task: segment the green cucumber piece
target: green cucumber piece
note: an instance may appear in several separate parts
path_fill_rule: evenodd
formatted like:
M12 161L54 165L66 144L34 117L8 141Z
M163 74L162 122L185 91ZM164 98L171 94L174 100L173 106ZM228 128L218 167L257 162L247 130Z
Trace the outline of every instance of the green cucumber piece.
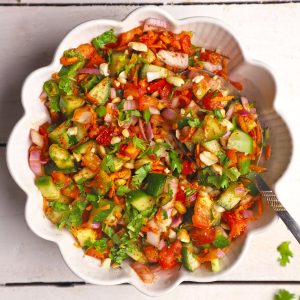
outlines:
M48 135L50 139L51 142L57 144L61 147L65 149L67 149L71 146L77 143L77 140L73 138L75 137L70 137L67 133L67 131L70 126L70 121L65 121L58 126Z
M79 69L83 68L85 64L85 60L81 60L69 66L62 66L62 67L58 73L59 77L67 76L68 77L74 77Z
M217 248L223 249L223 248L227 247L230 243L228 238L226 234L223 229L219 227L219 228L216 229L216 233L215 238L213 242L213 245Z
M173 76L174 74L173 72L167 69L166 68L151 64L145 64L142 68L140 72L140 76L141 78L145 78L147 77L147 73L150 72L158 73L160 74L160 78L166 78L170 76Z
M72 117L74 110L83 106L85 102L83 98L76 96L65 96L60 99L60 108L62 112L66 117Z
M151 173L147 176L146 181L146 187L145 191L146 193L155 197L159 196L162 192L166 181L167 176L165 174L155 173Z
M135 244L130 245L126 250L126 254L134 260L140 263L146 263L147 260L144 254L143 253L136 244Z
M99 84L99 80L97 76L92 74L89 74L87 77L82 80L80 84L84 92L85 93L89 92L98 82Z
M249 159L245 159L241 161L240 160L238 164L240 173L242 174L240 175L245 175L249 173L250 172L250 168L251 160Z
M123 52L112 52L110 57L109 68L111 75L116 76L122 71L124 70L125 66L129 63L129 59L128 55Z
M74 180L77 184L81 184L90 179L91 179L96 176L96 173L89 169L90 168L84 167L79 172L75 174L73 178Z
M228 140L227 148L230 149L245 153L252 153L253 149L253 139L246 133L238 129L237 129L233 131Z
M126 196L127 201L135 208L139 211L142 211L150 209L154 206L155 202L153 198L149 195L147 194L143 191L139 190L135 190L128 193Z
M60 198L61 194L59 190L56 185L55 185L51 176L40 176L36 178L35 183L35 184L41 193L43 197L44 197L49 200L57 200Z
M147 52L141 54L142 57L142 61L147 64L151 64L156 58L156 56L149 48Z
M206 115L204 119L203 126L197 129L192 138L192 142L200 144L198 143L208 142L219 138L224 135L226 131L226 127L222 125L218 119L211 115Z
M80 145L75 148L74 148L73 152L76 154L85 154L89 152L93 147L96 147L96 142L94 140L91 140L87 141L87 142Z
M242 193L236 193L235 189L240 185L238 182L234 182L230 184L230 185L220 196L217 202L217 204L221 206L227 210L231 210L233 208L238 204L242 197L243 197L247 194L247 190L246 190Z
M74 159L72 155L65 149L60 147L56 144L52 144L49 148L49 152L50 158L54 161L58 168L63 169L69 169L74 168Z
M216 155L217 155L219 151L223 151L222 150L221 146L217 140L213 140L206 142L202 143L203 147L210 152Z
M193 272L200 267L200 263L197 259L197 256L193 253L193 249L192 244L184 244L182 250L182 261L184 266L188 271Z
M211 265L213 273L214 272L219 272L221 270L220 263L218 258L211 260Z
M111 86L111 82L109 77L106 77L101 81L89 91L88 96L92 98L94 100L93 103L94 104L98 105L96 106L103 105L107 102L109 95L110 97Z

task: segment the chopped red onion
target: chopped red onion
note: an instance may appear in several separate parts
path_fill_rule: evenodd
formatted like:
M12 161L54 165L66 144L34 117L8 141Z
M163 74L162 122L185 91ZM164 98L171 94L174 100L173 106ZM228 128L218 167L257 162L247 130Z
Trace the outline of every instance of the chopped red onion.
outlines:
M218 249L217 252L217 257L220 258L224 256L226 254L220 249Z
M36 145L41 148L43 148L44 144L44 139L42 135L40 133L33 129L30 130L30 135L32 142Z
M245 97L241 97L241 102L244 109L244 110L249 112L250 111L249 102L247 98Z
M187 77L191 79L192 79L200 74L198 71L194 70L190 70L188 73Z
M162 239L159 243L158 249L160 250L166 246L166 242Z
M150 106L149 109L151 115L160 115L160 112L157 108Z
M174 97L172 100L171 105L172 108L177 108L177 107L179 103L179 98L178 97Z
M143 30L146 31L159 31L167 28L167 22L165 20L154 18L147 18L144 23L144 27Z
M39 99L43 101L47 100L47 93L44 91L40 94Z
M97 75L99 74L99 70L95 68L83 68L77 71L79 72L77 73L82 74L92 74Z
M148 140L154 139L152 138L154 137L152 129L151 124L149 121L148 124L147 122L145 126L146 132L146 136Z
M168 65L172 67L175 67L179 69L186 69L188 66L188 56L186 53L182 53L164 50L160 50L157 54L157 57L161 60Z
M112 99L116 98L117 94L116 96L116 92L115 88L111 88L111 92L110 95L111 99Z
M144 283L151 284L154 280L155 277L151 270L150 271L149 267L144 264L142 264L138 262L133 262L135 263L131 264L131 267L137 274Z
M253 215L253 211L249 210L244 210L243 212L242 210L243 217L247 219L248 218L252 217Z
M33 172L35 175L40 176L44 173L43 172L41 161L40 162L41 156L41 150L37 149L31 149L29 155L29 164L30 168Z
M109 113L107 113L104 118L104 121L108 123L111 123L112 121L112 115Z
M219 64L215 65L209 62L204 62L203 64L203 68L208 71L213 72L222 70L222 66Z
M135 110L137 107L137 105L135 101L133 100L126 100L124 103L124 111L131 110Z
M243 194L245 192L245 188L243 187L239 187L235 188L235 193L238 194Z
M165 119L170 120L174 120L176 118L177 114L173 109L167 108L163 110L161 114Z
M101 223L97 222L93 222L91 225L91 228L94 229L99 229L101 227Z
M225 116L227 120L231 119L232 115L234 111L235 105L233 102L229 107L227 111Z
M183 220L183 218L181 214L176 214L172 219L171 227L174 228L175 228L179 227Z
M139 128L142 136L145 141L147 141L147 139L144 129L143 120L142 122L141 118L139 118Z
M196 193L192 194L192 195L188 197L188 201L191 202L195 201L197 197L197 193Z
M160 234L161 233L157 232L148 231L147 234L147 238L146 238L148 243L158 248L159 247L160 239Z
M230 134L231 136L231 131L228 131L221 137L225 139L229 138Z
M249 110L241 109L242 110L238 110L237 113L242 116L246 116L250 114L250 111Z

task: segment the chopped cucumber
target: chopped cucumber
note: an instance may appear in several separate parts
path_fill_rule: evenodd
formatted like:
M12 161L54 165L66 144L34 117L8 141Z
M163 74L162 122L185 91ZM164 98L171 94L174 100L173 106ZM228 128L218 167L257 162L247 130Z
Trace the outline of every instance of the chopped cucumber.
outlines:
M211 265L213 273L214 272L219 272L221 269L219 259L216 258L216 259L211 260Z
M52 144L49 148L49 152L50 158L54 161L58 168L63 169L67 169L74 168L74 159L72 155L67 150L60 147L56 144Z
M75 76L77 71L82 68L83 68L85 64L85 60L81 60L71 65L67 66L62 66L62 67L58 73L58 74L60 77L64 76L73 77Z
M170 76L173 76L174 74L173 72L165 68L155 65L149 64L145 64L141 70L140 73L140 77L142 78L146 78L148 72L158 73L159 74L159 78L166 78Z
M237 129L233 131L228 140L227 148L230 149L236 150L240 152L248 153L252 153L253 149L253 141L251 137L246 133L238 129Z
M129 59L128 55L123 52L112 52L111 56L110 57L109 68L111 75L115 76L119 74L120 72L124 70L125 66L129 63Z
M39 176L41 177L37 177L35 181L35 184L39 190L42 194L42 196L49 200L57 200L60 198L61 194L59 190L56 185L55 185L51 176Z
M155 197L159 196L162 192L166 181L167 176L164 174L156 173L152 173L148 175L146 179L146 190L145 188L146 193Z
M90 168L84 167L79 172L74 175L74 179L77 184L81 184L88 180L93 178L94 176L95 178L96 173L89 169Z
M91 140L87 141L87 142L80 145L75 148L74 148L73 152L76 154L85 154L89 152L93 147L96 147L96 142L94 140Z
M226 131L226 127L222 125L218 119L211 115L206 115L204 119L203 126L197 129L192 138L193 143L199 143L208 142L219 138L224 135Z
M88 94L88 100L93 104L97 105L97 106L105 104L107 102L109 95L110 97L111 86L111 82L109 77L105 77L104 79L90 90Z
M245 175L249 173L250 171L250 166L251 162L250 159L245 159L241 161L240 160L238 164L240 173L242 174L240 175Z
M89 74L87 77L82 80L80 84L84 92L85 93L89 92L98 82L99 84L99 80L97 76L92 74Z
M64 113L66 117L71 117L75 109L79 108L83 106L85 102L83 98L76 96L65 96L60 99L60 108L62 112L63 113Z
M126 249L126 254L130 257L136 261L140 263L146 263L147 260L144 254L143 253L136 244L132 244L131 246Z
M136 191L132 191L127 194L127 201L134 207L138 210L141 211L147 210L152 208L154 204L155 201L154 200L151 196L147 194L143 191L139 190L134 190Z
M77 143L77 140L71 137L67 134L67 131L70 126L71 121L66 121L62 123L57 127L48 135L52 143L56 143L57 144L61 147L65 149L67 149L71 146Z
M202 143L203 147L207 150L216 155L217 155L219 151L222 151L222 149L218 141L216 140L212 140L207 142Z
M193 248L192 244L184 244L182 250L182 256L183 254L182 260L184 267L189 271L193 272L200 267L200 263L197 259L197 257L193 252Z
M206 94L209 90L210 88L206 80L201 80L200 82L193 85L193 92L195 96L198 100L201 100Z
M213 245L217 248L223 249L229 245L229 240L225 231L220 227L216 229L216 234L215 238L213 242Z
M156 58L156 56L149 48L148 51L144 53L141 54L143 62L147 64L151 64Z
M48 208L45 213L46 217L53 223L57 225L61 223L61 221L63 218L65 214L65 212L61 211L56 211L52 208Z
M220 196L217 202L217 204L221 206L227 210L231 210L233 208L238 204L242 197L243 197L247 194L247 190L245 188L245 191L240 193L237 193L236 190L240 185L240 183L236 182L234 182L230 184L230 185Z

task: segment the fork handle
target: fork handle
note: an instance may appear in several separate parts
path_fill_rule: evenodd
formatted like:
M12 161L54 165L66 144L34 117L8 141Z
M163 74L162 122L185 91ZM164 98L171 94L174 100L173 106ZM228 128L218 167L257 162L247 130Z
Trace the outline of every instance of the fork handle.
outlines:
M300 245L300 227L297 223L288 212L282 205L276 196L274 192L270 191L261 191L263 198L267 200L267 201L282 220L294 236Z

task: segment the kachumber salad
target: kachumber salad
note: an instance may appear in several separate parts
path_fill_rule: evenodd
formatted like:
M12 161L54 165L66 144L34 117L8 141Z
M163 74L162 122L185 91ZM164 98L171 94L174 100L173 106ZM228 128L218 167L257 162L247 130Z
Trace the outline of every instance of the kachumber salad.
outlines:
M263 172L263 168L256 166L255 161L264 146L255 108L245 97L234 97L221 90L217 79L201 72L202 68L228 79L228 58L218 51L205 49L191 43L192 32L175 33L168 31L166 21L150 18L140 26L117 35L111 30L104 32L90 42L65 51L60 60L62 68L44 83L40 98L48 109L51 121L30 132L32 144L29 150L29 165L36 176L35 183L44 198L43 207L46 217L59 228L65 228L71 232L86 255L99 259L104 266L119 267L126 258L132 259L131 266L145 283L151 283L157 270L183 266L189 271L194 271L201 267L209 267L214 273L220 270L220 261L230 249L231 242L245 232L248 223L258 218L262 212L261 198L250 179L253 172ZM178 145L176 139L185 144L192 155L188 157ZM270 156L270 148L267 144L266 155ZM233 83L240 88L241 84Z

